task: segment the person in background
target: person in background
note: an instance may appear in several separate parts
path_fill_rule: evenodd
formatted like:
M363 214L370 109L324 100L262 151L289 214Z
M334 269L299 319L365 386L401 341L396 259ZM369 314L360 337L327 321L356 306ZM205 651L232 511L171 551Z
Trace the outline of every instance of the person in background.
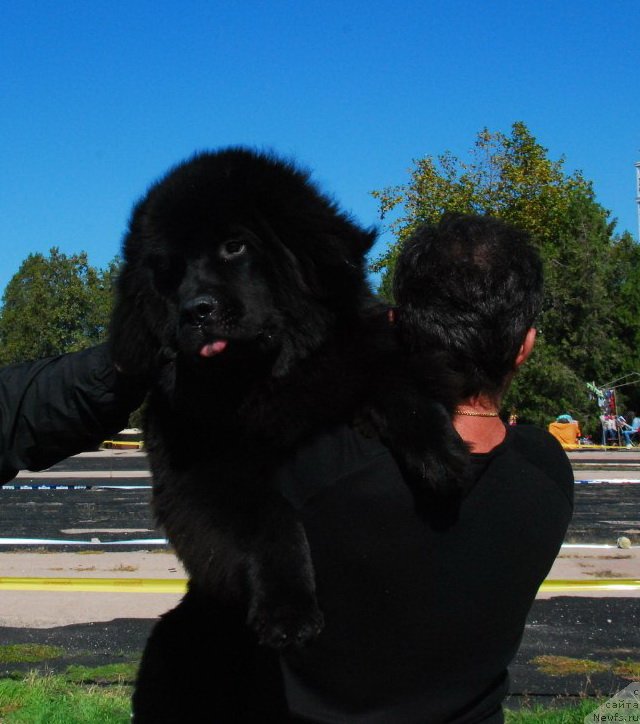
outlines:
M635 411L629 411L625 417L621 420L621 432L625 439L626 448L632 448L632 440L638 436L640 429L640 417L637 417Z
M618 430L615 416L609 413L600 415L601 426L602 424L603 440L603 445L612 444L617 444L618 440Z
M571 448L579 445L579 439L582 434L578 422L572 418L570 414L562 414L557 417L555 421L549 424L548 430L561 444L564 448Z

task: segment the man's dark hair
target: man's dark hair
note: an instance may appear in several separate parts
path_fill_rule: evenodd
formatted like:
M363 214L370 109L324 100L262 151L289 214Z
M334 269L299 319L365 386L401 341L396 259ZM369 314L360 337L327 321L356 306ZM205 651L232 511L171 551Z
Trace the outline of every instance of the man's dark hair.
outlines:
M404 244L397 263L394 278L394 296L399 306L397 324L405 343L414 351L439 349L446 353L450 367L464 379L463 399L481 392L498 399L512 376L516 356L529 328L533 326L542 302L542 266L540 258L525 231L490 216L446 214L437 225L424 225L418 228Z

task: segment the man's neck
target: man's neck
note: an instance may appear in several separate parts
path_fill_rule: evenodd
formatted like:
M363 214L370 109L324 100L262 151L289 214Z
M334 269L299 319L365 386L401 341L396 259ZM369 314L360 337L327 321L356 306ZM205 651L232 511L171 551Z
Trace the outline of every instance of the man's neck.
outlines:
M469 446L472 453L487 453L503 441L506 435L506 429L503 423L497 415L498 408L496 403L482 397L476 397L464 401L459 404L453 417L453 424L457 432Z

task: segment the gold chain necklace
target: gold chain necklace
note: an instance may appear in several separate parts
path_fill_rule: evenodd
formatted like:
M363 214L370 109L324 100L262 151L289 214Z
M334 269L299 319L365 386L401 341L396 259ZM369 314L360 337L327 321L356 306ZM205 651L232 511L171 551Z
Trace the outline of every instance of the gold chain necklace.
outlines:
M479 417L488 417L486 418L494 417L498 417L500 412L483 412L467 411L456 409L455 412L456 415L461 415Z

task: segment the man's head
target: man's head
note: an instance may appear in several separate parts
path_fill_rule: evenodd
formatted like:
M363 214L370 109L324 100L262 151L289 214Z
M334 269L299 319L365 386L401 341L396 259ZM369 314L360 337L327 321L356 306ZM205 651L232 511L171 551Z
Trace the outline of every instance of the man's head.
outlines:
M447 353L451 368L459 372L465 381L464 398L483 394L495 399L500 398L518 365L525 359L532 346L535 333L532 329L542 302L542 263L526 232L495 218L476 215L445 215L438 225L420 226L405 243L396 266L394 280L394 295L399 306L398 325L405 341L411 349L440 349Z

